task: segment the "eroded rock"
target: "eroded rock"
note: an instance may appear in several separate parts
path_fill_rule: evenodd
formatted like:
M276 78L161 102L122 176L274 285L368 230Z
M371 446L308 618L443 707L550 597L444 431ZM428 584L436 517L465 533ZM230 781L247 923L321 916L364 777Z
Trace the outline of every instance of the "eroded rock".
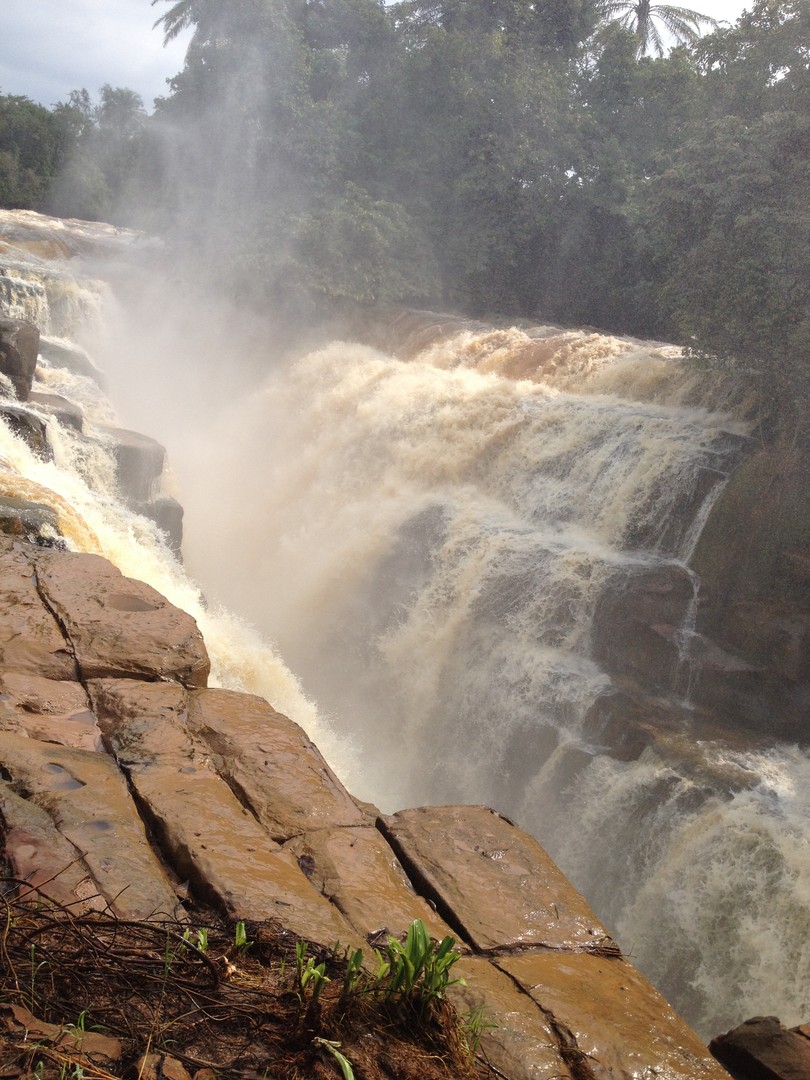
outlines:
M71 680L77 677L77 669L73 652L51 611L44 606L38 588L32 560L34 549L26 544L17 544L9 538L0 536L0 666L3 670L27 673L55 680Z
M380 820L380 826L417 888L435 903L440 914L479 950L490 951L540 945L552 948L615 948L607 932L584 901L537 842L500 815L485 807L433 807L402 811Z
M360 827L325 829L296 837L285 845L285 850L293 854L304 872L317 889L332 901L361 935L378 943L384 942L388 935L402 936L415 919L422 919L431 936L439 940L454 933L414 889L391 849L376 828Z
M0 370L11 382L19 401L27 401L30 392L37 361L40 335L36 326L29 322L0 315Z
M810 1075L810 1039L801 1028L789 1030L775 1017L755 1017L710 1042L710 1051L729 1071L736 1080L806 1080Z
M37 578L40 591L57 617L74 651L83 679L115 677L168 678L189 686L204 687L211 665L202 638L193 618L169 603L163 596L146 584L127 578L99 555L62 553L56 558L45 552L36 555Z
M155 915L173 916L177 905L174 890L147 840L143 824L134 807L124 779L115 762L108 755L71 749L0 731L0 762L14 790L48 813L62 836L73 846L75 856L81 857L112 911L123 918L148 918Z
M371 824L371 817L359 808L302 728L258 697L212 689L190 695L187 727L209 748L216 767L275 839L282 842L299 833L325 828Z
M640 1077L664 1077L668 1080L729 1080L694 1033L640 974L622 958L580 953L534 952L519 956L499 958L496 964L527 992L549 1018L573 1074L595 1080L636 1080Z

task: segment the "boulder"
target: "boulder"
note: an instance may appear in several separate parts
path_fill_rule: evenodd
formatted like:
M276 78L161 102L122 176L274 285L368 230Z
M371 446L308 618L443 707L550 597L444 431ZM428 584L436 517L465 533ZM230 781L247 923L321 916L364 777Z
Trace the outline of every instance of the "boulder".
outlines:
M103 373L93 364L85 350L74 344L64 341L48 338L43 336L40 340L39 349L41 355L51 366L63 368L73 373L93 380L103 390L105 383Z
M714 1039L710 1044L710 1051L729 1071L734 1080L806 1080L810 1075L810 1040L801 1028L790 1030L785 1028L776 1017L755 1017L732 1030Z
M0 372L9 378L20 401L28 400L37 363L40 335L36 326L23 320L10 318L0 315Z
M36 391L32 391L29 397L29 402L51 415L61 424L65 427L69 427L81 433L83 429L84 417L82 408L60 395Z
M27 444L32 451L39 457L45 460L51 460L53 456L52 451L47 439L47 427L44 421L26 409L4 402L0 402L0 417L13 434Z
M182 505L174 498L166 494L159 494L153 499L144 503L132 503L132 510L153 521L164 534L171 549L179 558L181 554L183 531L183 523L184 511Z
M115 459L119 489L126 500L132 504L148 503L154 495L165 464L166 454L165 448L157 441L139 433L122 428L102 428L105 443L111 450Z
M54 508L44 504L12 496L0 495L0 532L9 537L25 540L43 547L63 548L63 543L59 518Z
M125 577L105 559L91 554L61 553L57 559L45 551L35 555L39 591L58 620L75 654L83 680L114 677L171 679L188 686L200 687L206 684L210 663L201 635L193 619L169 603L163 596L146 584Z
M501 815L486 807L432 807L402 811L379 820L379 826L419 891L433 902L446 922L481 952L543 945L548 948L616 949L604 927L539 844Z

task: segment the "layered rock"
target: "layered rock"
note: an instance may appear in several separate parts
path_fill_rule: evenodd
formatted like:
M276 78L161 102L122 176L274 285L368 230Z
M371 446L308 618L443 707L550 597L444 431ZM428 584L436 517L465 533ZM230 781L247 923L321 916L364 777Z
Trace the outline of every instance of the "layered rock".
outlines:
M8 870L63 903L109 910L125 918L194 917L195 903L211 904L235 917L272 922L311 941L367 948L421 918L437 938L451 933L459 942L466 985L453 989L459 1009L487 1008L483 1051L504 1077L636 1077L641 1069L658 1069L670 1077L719 1079L724 1075L693 1034L622 957L606 931L536 842L499 815L483 807L448 807L406 811L384 818L351 797L303 731L260 698L206 687L206 649L191 620L141 583L125 578L100 557L44 550L0 536L4 594L0 599L0 815Z

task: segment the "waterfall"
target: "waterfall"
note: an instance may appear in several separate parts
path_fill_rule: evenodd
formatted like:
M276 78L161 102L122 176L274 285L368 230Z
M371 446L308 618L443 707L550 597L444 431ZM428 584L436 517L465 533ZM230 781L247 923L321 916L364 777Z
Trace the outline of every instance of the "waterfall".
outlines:
M20 477L68 503L78 518L68 532L71 545L101 551L126 573L147 581L198 618L220 683L262 694L305 726L354 793L390 811L406 805L460 801L492 804L533 832L587 897L637 965L706 1037L758 1013L777 1013L789 1024L808 1018L810 874L806 833L810 764L804 751L702 726L696 710L681 709L677 640L692 631L699 584L687 565L703 522L737 460L746 431L746 405L727 382L685 366L673 347L551 327L499 330L459 326L454 333L401 333L385 351L346 341L281 359L267 327L224 316L220 303L190 313L179 293L158 281L146 305L102 296L107 327L90 358L103 365L121 421L161 440L169 449L174 489L186 508L183 568L153 526L120 502L104 440L88 444L51 421L55 461L41 462L0 425L7 484ZM623 701L624 686L605 666L605 598L639 578L673 590L669 651L671 700L650 700L650 725L667 709L679 719L627 753L593 718L596 704ZM39 369L44 389L81 397L89 424L116 422L96 383L49 360Z

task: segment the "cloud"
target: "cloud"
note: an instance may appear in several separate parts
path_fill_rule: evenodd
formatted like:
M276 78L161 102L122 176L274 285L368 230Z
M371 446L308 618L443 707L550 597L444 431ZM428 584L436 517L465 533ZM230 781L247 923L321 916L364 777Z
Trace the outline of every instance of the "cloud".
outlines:
M70 90L85 87L94 95L101 85L128 86L141 94L147 107L151 109L153 98L167 91L165 80L181 70L188 35L163 49L161 31L151 27L166 5L151 7L148 0L71 0L70 5L61 0L3 0L0 4L0 39L4 44L0 62L0 92L24 95L47 106L66 99Z

